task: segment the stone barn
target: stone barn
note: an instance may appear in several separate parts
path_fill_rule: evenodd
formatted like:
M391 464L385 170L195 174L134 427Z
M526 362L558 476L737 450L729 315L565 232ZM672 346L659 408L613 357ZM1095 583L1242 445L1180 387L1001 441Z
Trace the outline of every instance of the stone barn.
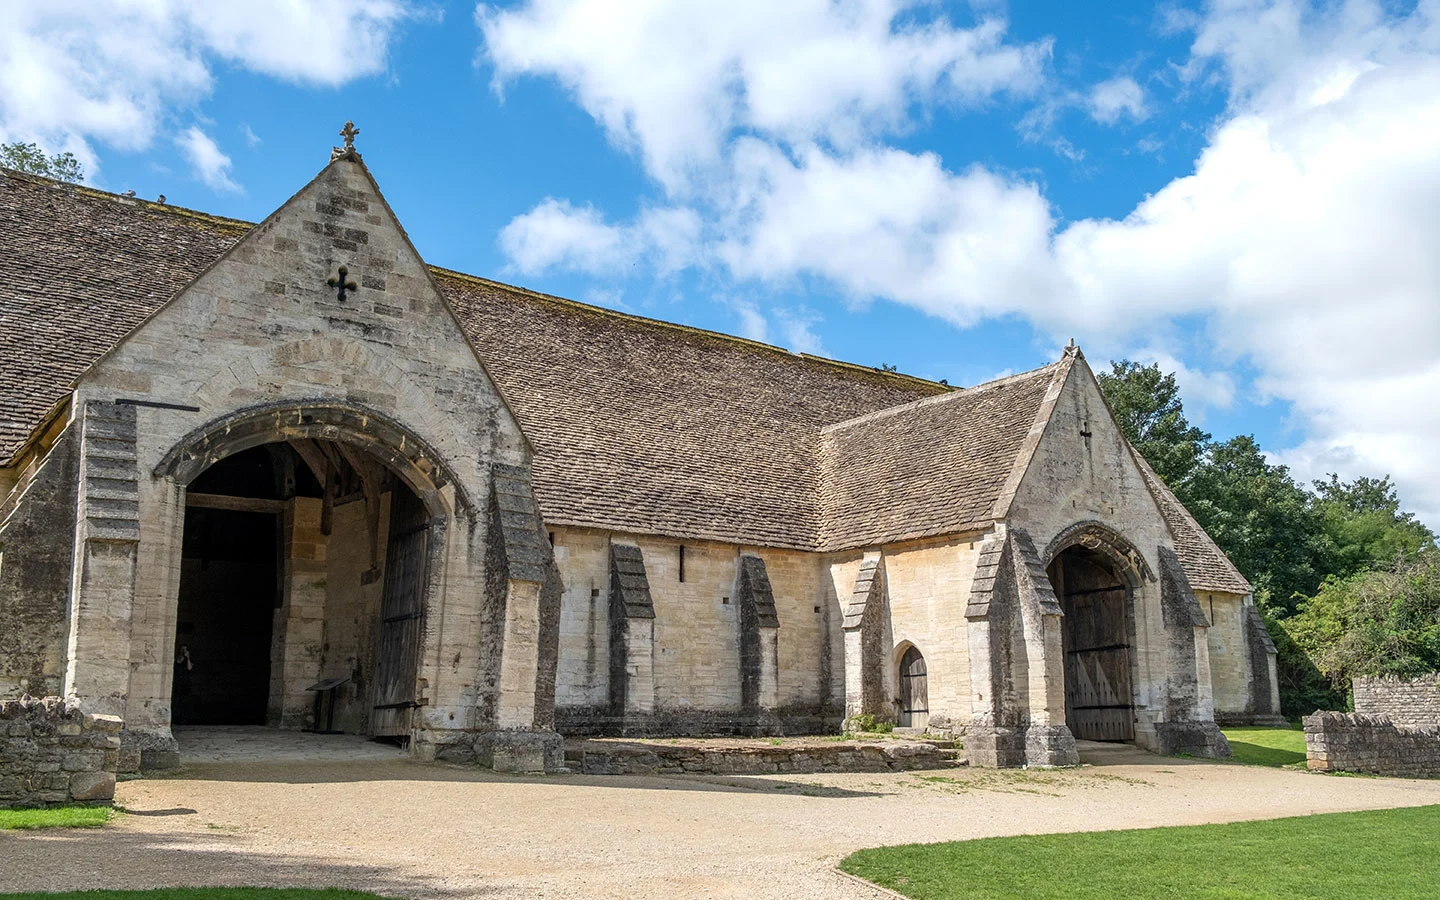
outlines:
M1162 752L1227 753L1216 720L1259 721L1278 714L1273 651L1243 578L1120 434L1078 347L1042 369L963 389L572 302L424 264L348 138L317 177L259 225L0 171L0 697L55 695L121 722L121 769L174 763L176 724L325 729L400 739L420 758L472 759L504 769L556 768L560 734L674 735L831 733L857 713L916 729L963 733L974 765L1074 764L1076 739L1128 741Z

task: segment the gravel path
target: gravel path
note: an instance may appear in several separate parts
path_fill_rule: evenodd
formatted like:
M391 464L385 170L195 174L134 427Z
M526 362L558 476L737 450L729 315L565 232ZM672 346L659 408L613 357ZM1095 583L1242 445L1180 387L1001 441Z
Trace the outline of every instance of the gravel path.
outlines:
M942 773L870 774L751 777L508 777L461 767L420 765L401 760L194 763L176 776L123 783L117 798L131 813L102 831L0 832L0 891L200 885L344 886L407 897L672 898L872 898L880 895L835 875L830 868L849 851L867 846L1012 834L1204 823L1336 811L1440 803L1440 782L1330 777L1288 771L1160 758L1130 749L1087 749L1088 767L1062 771L953 770Z

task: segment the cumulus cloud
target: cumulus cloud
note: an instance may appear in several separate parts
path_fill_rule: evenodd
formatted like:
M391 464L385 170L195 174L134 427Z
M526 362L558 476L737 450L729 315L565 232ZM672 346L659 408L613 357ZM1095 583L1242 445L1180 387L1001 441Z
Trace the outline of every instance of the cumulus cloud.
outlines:
M223 153L213 139L195 126L191 126L176 138L176 144L199 178L212 189L221 192L237 193L242 190L231 178L230 173L232 163L230 157Z
M961 57L948 36L927 66L894 63L886 48L916 36L894 26L893 5L825 6L837 19L807 30L867 37L886 89L855 88L841 75L795 68L786 79L757 77L760 59L783 65L787 45L804 58L813 43L764 18L736 16L760 48L748 54L734 24L714 22L688 5L649 2L639 16L587 30L569 3L535 0L512 13L479 12L500 80L526 73L556 77L617 141L632 150L666 191L687 190L699 239L687 242L694 264L718 268L740 283L817 278L849 297L903 302L962 326L990 317L1019 314L1044 334L1144 349L1175 322L1199 323L1214 357L1199 363L1172 359L1193 402L1220 407L1232 402L1237 385L1222 367L1244 358L1255 371L1257 396L1290 402L1307 436L1293 448L1272 448L1303 477L1391 473L1429 522L1440 524L1440 481L1434 477L1433 449L1440 440L1440 270L1434 248L1440 245L1440 3L1430 0L1400 15L1371 0L1314 5L1296 0L1218 0L1185 22L1195 41L1180 70L1184 83L1218 86L1230 99L1192 170L1141 201L1125 218L1061 222L1039 186L1011 173L955 165L883 143L920 106L944 101L956 59L969 59L990 75L971 80L981 91L1022 90L1049 48L1005 45L999 25L968 32L974 53ZM1090 94L1092 115L1138 118L1146 108L1144 94L1114 85ZM643 220L608 224L630 261L643 257ZM713 52L692 35L697 26L717 31ZM940 23L914 33L945 36L963 31ZM824 113L813 119L795 111L802 105Z
M547 198L530 211L512 220L500 233L500 245L515 272L534 274L557 268L597 275L620 273L643 261L648 261L659 274L666 274L695 262L700 229L699 216L691 210L675 207L648 208L631 223L616 226L607 222L601 212L592 206L578 207L565 200Z
M908 106L917 100L969 103L1003 92L1029 93L1039 86L1049 43L1007 44L1004 22L992 17L966 29L939 18L910 22L927 4L910 0L792 0L736 0L727 4L642 0L626 4L622 15L608 4L568 0L533 0L519 7L501 10L482 4L475 11L497 88L522 75L543 75L560 80L617 144L640 155L652 175L673 192L685 191L723 159L724 145L737 131L795 144L821 140L845 147L908 126Z
M1143 121L1148 115L1143 88L1130 76L1120 76L1100 83L1093 87L1086 100L1086 106L1092 118L1103 124L1112 125L1125 118L1135 122Z
M178 0L162 3L96 3L85 0L50 0L44 3L7 3L0 35L0 133L74 151L94 167L93 140L131 151L149 146L171 111L191 105L210 94L215 62L223 62L259 73L306 84L335 85L384 69L392 30L407 15L403 0L252 0L242 3Z

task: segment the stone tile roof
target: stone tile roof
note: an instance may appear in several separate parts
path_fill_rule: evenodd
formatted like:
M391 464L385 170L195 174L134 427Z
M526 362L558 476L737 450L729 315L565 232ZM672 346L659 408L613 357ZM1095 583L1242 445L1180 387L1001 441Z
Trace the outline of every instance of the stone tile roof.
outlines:
M247 224L0 171L0 465L9 460L32 430L86 368L146 316L194 278L252 226Z
M435 277L535 447L534 488L545 522L797 549L853 547L984 527L1058 364L961 392L925 381L804 355L742 339L618 313L435 268ZM248 223L0 170L0 465L6 464L87 367L250 230ZM1166 488L1152 479L1190 580L1197 589L1248 591L1250 587Z
M1192 590L1224 592L1243 594L1251 593L1252 587L1225 554L1214 542L1142 456L1132 449L1132 455L1140 468L1170 530L1181 565Z
M817 545L819 427L951 389L930 382L790 352L751 341L617 313L443 270L432 270L475 347L514 410L535 449L534 489L546 522L757 545L814 549ZM11 173L0 173L0 464L10 459L45 415L93 361L203 270L250 228L248 224Z
M815 549L819 483L816 455L820 426L947 390L944 386L795 354L765 345L618 313L439 270L437 279L535 447L535 485L547 522L770 546Z
M1063 366L1063 362L954 393L928 398L827 427L823 431L820 459L823 481L821 547L840 549L888 543L984 528L994 520L993 511L1028 433L1035 422L1052 380Z

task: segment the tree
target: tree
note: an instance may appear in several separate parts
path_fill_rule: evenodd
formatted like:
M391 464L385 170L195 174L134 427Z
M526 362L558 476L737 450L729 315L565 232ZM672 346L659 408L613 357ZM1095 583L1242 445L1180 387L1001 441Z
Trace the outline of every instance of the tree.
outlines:
M1128 360L1111 362L1111 371L1097 374L1100 387L1124 435L1170 487L1183 497L1185 481L1194 470L1211 436L1187 421L1174 374L1162 372L1158 364L1144 365Z
M1388 568L1399 559L1413 559L1421 550L1435 547L1435 535L1411 513L1401 511L1397 492L1388 475L1380 479L1362 477L1345 484L1333 472L1327 480L1315 480L1316 507L1321 517L1331 559L1331 572L1338 577L1344 578L1370 568Z
M1385 569L1364 570L1347 578L1328 578L1313 598L1302 604L1298 614L1284 622L1286 629L1337 689L1347 690L1354 677L1365 675L1389 675L1412 677L1440 670L1440 552L1430 546L1408 559L1401 557Z
M1321 516L1312 506L1312 496L1290 476L1287 466L1268 463L1253 436L1241 435L1222 443L1210 443L1188 482L1184 502L1200 524L1260 592L1264 592L1272 609L1283 617L1294 611L1298 599L1313 594L1329 570Z
M35 175L72 183L84 182L84 172L81 163L71 152L49 155L36 143L14 142L0 145L0 167L8 168Z

